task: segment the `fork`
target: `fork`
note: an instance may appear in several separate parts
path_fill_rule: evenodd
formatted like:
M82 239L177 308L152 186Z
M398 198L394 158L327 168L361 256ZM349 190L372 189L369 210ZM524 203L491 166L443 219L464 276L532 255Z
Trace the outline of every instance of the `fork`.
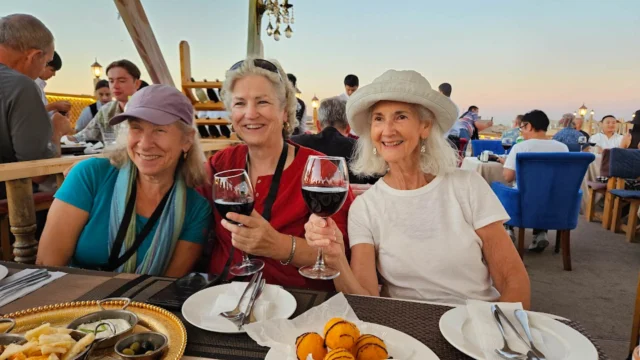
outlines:
M505 359L525 359L525 355L514 351L510 349L507 343L505 334L500 317L498 313L496 305L491 305L491 309L495 320L503 339L503 345L502 349L495 349L495 352L500 356Z
M230 320L234 319L238 319L242 313L240 310L240 306L244 298L248 291L256 282L257 276L258 278L258 273L255 273L247 285L239 299L237 304L235 308L233 310L229 311L221 312L220 315L225 318Z

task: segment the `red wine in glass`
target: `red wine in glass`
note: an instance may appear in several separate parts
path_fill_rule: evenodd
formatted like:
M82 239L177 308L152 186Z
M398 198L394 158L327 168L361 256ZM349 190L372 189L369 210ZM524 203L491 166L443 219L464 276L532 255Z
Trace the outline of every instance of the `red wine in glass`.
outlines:
M219 214L228 221L237 225L242 226L243 225L228 219L227 214L231 212L249 216L253 210L254 204L254 198L253 189L248 175L244 169L233 169L214 174L213 195L214 205ZM235 264L229 268L229 272L233 275L238 276L247 276L256 273L264 268L264 261L257 259L252 259L243 251L242 256L243 261L239 264Z
M325 219L337 213L345 202L348 192L349 187L348 172L345 159L341 157L315 156L310 156L307 160L302 177L302 192L303 198L307 206L312 213ZM323 249L319 249L317 259L315 265L305 266L300 268L299 273L308 278L315 279L330 280L339 276L340 272L336 269L331 268L325 265L322 250Z

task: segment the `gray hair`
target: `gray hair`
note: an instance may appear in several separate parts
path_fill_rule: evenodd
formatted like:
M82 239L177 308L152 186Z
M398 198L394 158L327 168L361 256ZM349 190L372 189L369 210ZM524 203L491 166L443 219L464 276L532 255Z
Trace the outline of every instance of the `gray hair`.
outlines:
M206 161L199 138L199 134L195 125L189 125L181 121L177 121L178 126L184 136L193 136L193 142L185 160L178 163L178 169L183 176L187 186L193 188L206 184L208 180L206 174L203 164ZM105 153L113 166L120 168L126 164L130 159L127 149L128 139L128 122L117 125L118 134L115 145L106 148Z
M430 134L427 139L422 140L419 146L425 146L425 152L419 152L419 161L421 172L434 175L444 175L453 171L457 168L458 155L445 138L444 134L440 128L436 123L436 118L433 112L423 106L413 104L418 114L420 121L432 124ZM351 163L351 170L356 174L367 176L384 175L388 169L388 165L382 157L373 153L374 146L370 134L370 128L373 106L369 110L368 122L369 126L365 127L364 133L359 134L353 159Z
M322 100L318 110L318 120L322 128L331 126L341 130L348 128L348 122L346 114L346 101L345 101L338 97L333 97Z
M0 18L0 45L10 48L17 51L24 51L34 49L45 51L54 44L54 37L48 28L39 20L33 16L25 14L13 14Z
M233 89L236 81L244 77L254 75L259 75L265 77L270 81L276 92L276 96L279 100L281 108L287 111L287 121L290 126L283 129L283 135L286 139L291 135L293 131L298 125L298 121L296 117L297 102L295 89L292 84L288 79L286 73L280 64L274 60L267 60L277 67L279 74L277 74L268 70L255 66L254 61L257 58L249 57L242 64L238 69L230 70L226 72L226 77L222 87L221 96L225 106L230 112L232 108Z
M567 113L563 115L561 120L560 121L560 126L567 128L575 128L574 122L575 118L575 116L574 115L570 113Z

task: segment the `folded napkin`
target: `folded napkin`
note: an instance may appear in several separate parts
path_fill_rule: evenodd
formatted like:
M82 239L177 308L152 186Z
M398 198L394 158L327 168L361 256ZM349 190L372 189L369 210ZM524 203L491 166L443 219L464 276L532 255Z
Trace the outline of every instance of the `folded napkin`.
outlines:
M467 300L466 306L472 325L474 331L477 344L483 352L486 360L499 360L503 359L495 352L495 349L502 349L504 343L497 324L491 309L493 303L475 300ZM517 336L501 316L502 325L504 329L508 346L514 351L525 354L530 350ZM515 317L513 312L517 309L522 309L522 303L496 303L519 332L523 339L527 340L525 333L519 321ZM542 334L535 329L530 317L529 323L535 347L544 353L547 354L544 344Z
M43 281L37 283L31 286L16 291L13 289L8 289L10 290L0 292L0 297L3 297L0 300L0 307L12 302L31 293L48 284L60 278L67 274L62 272L49 272L51 275L51 277ZM39 269L25 269L6 278L0 281L0 286L4 285L28 275L38 270Z
M61 137L60 141L62 145L68 145L87 144L84 142L78 142L72 141L68 138L69 137L65 135Z
M210 322L218 322L222 318L218 315L224 311L229 311L235 308L248 283L249 282L230 282L228 292L217 297L210 312L202 318L203 326ZM272 311L275 304L268 300L277 298L277 288L265 285L261 295L254 304L253 313L257 321L261 321L269 319L273 317ZM240 310L244 312L246 309L250 300L252 288L246 294L240 306Z
M85 154L93 154L102 152L104 145L102 142L98 142L94 144L88 143L87 142L86 147L84 151Z

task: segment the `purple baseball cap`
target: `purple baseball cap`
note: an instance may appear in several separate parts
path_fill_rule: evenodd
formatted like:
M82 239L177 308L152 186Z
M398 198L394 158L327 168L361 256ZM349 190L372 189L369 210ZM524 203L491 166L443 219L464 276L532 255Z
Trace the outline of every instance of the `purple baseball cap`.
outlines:
M123 113L117 115L110 119L109 124L115 125L130 118L135 118L149 122L158 125L167 125L175 122L179 120L189 125L193 125L193 106L186 96L174 87L160 84L150 85L136 92L129 100Z

